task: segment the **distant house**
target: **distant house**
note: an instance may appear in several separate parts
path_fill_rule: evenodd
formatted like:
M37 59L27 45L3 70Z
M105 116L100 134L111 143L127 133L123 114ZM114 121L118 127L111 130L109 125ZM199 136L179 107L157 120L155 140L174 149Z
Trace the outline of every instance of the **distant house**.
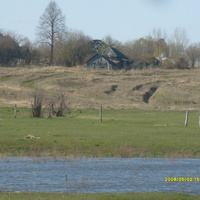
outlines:
M91 41L92 45L92 48L94 52L98 52L100 48L101 50L102 46L106 43L101 40L93 40Z
M85 65L87 68L102 69L108 69L106 70L115 69L128 69L130 66L132 62L125 55L115 48L111 47L107 47L102 53L94 55L94 56L87 61Z

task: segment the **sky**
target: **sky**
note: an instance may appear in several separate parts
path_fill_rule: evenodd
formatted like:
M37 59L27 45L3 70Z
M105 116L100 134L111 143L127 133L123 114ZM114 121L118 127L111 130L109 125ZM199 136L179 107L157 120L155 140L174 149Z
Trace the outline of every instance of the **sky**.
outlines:
M134 40L147 36L151 33L153 29L159 29L167 33L169 38L176 28L181 28L185 30L191 42L200 42L200 0L55 0L65 16L66 20L66 25L69 30L81 31L87 35L94 39L101 39L108 35L109 35L114 39L123 42ZM41 17L50 1L51 0L0 0L0 29L6 32L11 31L29 38L33 43L36 39L36 27L38 26L40 15Z

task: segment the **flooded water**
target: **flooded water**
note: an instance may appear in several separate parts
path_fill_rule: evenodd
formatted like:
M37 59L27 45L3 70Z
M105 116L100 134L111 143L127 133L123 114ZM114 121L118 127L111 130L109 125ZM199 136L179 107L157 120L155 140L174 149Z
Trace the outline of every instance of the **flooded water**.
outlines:
M12 158L0 159L0 191L21 192L45 192L68 193L114 193L137 192L168 192L177 193L200 194L200 159L177 159L173 160L165 159L153 159L133 158L129 159L117 158L89 159L72 159L74 160L64 159L36 158L36 159L24 157L25 158ZM166 181L166 177L183 177L185 181Z

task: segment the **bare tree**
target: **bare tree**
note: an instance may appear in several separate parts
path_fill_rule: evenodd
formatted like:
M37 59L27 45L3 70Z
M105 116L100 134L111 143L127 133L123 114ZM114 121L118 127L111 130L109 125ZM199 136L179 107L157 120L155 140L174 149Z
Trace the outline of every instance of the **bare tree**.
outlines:
M51 118L52 116L61 117L65 116L68 112L69 114L69 109L66 102L65 96L61 88L61 92L60 96L56 97L55 96L50 98L48 104L49 116L47 117Z
M155 29L155 27L152 31L152 33L150 33L148 38L152 38L150 39L153 40L154 46L154 52L153 56L155 57L159 57L161 59L162 56L167 56L168 54L168 49L166 41L167 37L167 33L163 30L159 29Z
M191 67L194 68L195 64L195 63L200 57L200 43L193 43L195 44L191 44L187 49L186 52L189 59L191 63Z
M145 62L149 63L149 59L150 61L153 57L154 49L154 42L152 38L150 37L146 37L148 38L141 38L137 40L130 42L126 43L124 46L124 52L130 59L134 60L135 63Z
M183 28L179 28L181 27L177 28L176 28L173 33L169 42L170 56L170 57L174 57L178 58L183 57L183 56L185 53L185 51L189 42L189 38L188 38L186 30Z
M39 38L39 42L48 44L50 47L50 57L49 64L52 65L53 65L54 61L54 45L57 38L59 34L66 30L65 22L65 18L62 12L58 6L55 1L51 1L45 10L44 14L40 17L39 21L39 25L37 28L37 34Z
M107 35L102 39L104 43L103 49L101 50L103 50L109 46L112 47L116 47L114 48L120 49L122 45L120 41L116 40L110 35Z
M91 39L90 37L81 32L73 31L74 32L62 33L64 34L60 35L59 40L56 41L55 46L55 53L56 57L55 61L57 64L64 65L69 67L73 66L82 65L85 63L87 57L90 56L93 52L92 50Z
M32 106L32 116L35 117L41 117L42 115L42 104L43 96L40 90L39 92L36 88L34 95L34 100L31 106Z

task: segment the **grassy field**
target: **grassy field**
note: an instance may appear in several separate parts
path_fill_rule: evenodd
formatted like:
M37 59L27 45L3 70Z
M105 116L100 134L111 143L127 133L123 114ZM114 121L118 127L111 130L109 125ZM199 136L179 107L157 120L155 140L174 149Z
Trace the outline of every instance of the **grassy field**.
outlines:
M200 195L193 195L181 194L161 193L136 193L116 194L61 194L41 193L38 194L34 193L6 193L0 193L0 199L3 200L33 200L37 199L42 200L89 200L138 200L178 200L185 200L200 199Z
M100 122L98 110L94 109L72 110L70 114L65 117L48 119L47 117L41 118L30 118L30 109L24 108L20 108L16 120L13 115L13 108L0 108L0 154L2 157L7 156L53 156L82 157L165 157L174 158L183 157L200 158L199 134L198 119L198 112L192 111L190 113L188 128L184 126L185 112L181 111L145 111L129 109L130 110L118 109L103 109L103 123ZM28 135L33 135L41 139L34 139L24 138Z
M61 91L64 95L70 108L98 108L100 104L107 108L123 109L140 109L145 110L160 109L183 110L187 109L192 110L199 109L200 103L200 84L199 80L200 74L200 69L186 70L176 70L152 69L144 70L122 71L88 70L82 67L71 68L61 67L15 67L17 68L0 67L0 106L14 106L15 103L20 107L30 107L36 88L42 91L44 99L43 103L45 107L49 101L51 101L60 95Z

